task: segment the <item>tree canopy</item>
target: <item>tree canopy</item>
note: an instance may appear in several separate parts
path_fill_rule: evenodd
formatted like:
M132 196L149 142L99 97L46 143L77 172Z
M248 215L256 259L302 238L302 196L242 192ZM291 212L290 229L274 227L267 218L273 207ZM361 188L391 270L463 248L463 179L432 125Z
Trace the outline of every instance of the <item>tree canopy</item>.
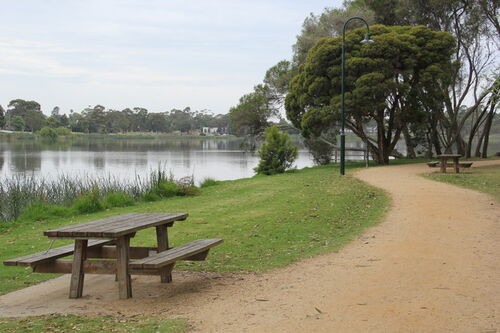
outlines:
M182 110L176 108L166 112L150 112L143 107L127 108L122 110L106 109L103 105L90 106L79 112L71 110L69 116L61 114L59 106L54 107L49 117L43 115L39 102L17 99L11 101L8 105L8 109L4 118L3 109L0 105L0 128L5 127L20 130L38 131L45 126L56 128L62 127L67 128L74 132L97 133L153 132L171 132L175 131L186 132L193 130L200 130L204 127L217 127L220 134L228 133L230 126L228 114L214 114L206 110L194 111L187 107Z
M446 78L451 66L450 58L454 48L454 38L446 32L436 32L422 26L398 26L392 27L377 25L371 27L373 44L361 44L365 29L354 30L346 34L346 73L345 98L346 126L368 143L370 150L379 163L387 163L404 127L409 123L421 121L420 115L424 110L425 99L418 98L428 93L433 93L439 80ZM298 74L292 79L285 103L288 118L306 137L319 136L333 127L340 120L341 62L341 37L321 39L309 52L305 63L299 67ZM377 123L376 138L371 138L363 126L369 121Z

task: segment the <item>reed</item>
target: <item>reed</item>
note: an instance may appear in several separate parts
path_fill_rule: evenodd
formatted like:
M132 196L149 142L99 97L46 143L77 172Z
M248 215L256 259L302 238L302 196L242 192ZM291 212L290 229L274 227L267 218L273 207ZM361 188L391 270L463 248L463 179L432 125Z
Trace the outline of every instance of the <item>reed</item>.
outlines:
M197 195L197 190L194 186L194 180L193 176L175 179L173 174L160 168L153 170L146 177L137 175L129 181L124 181L110 175L97 177L88 175L76 177L71 177L67 175L61 175L54 179L39 178L32 174L16 175L12 178L1 180L0 185L0 222L6 222L16 220L33 205L39 210L37 205L71 207L75 208L75 213L83 213L116 206L128 205L147 197L153 193L161 199L176 195Z

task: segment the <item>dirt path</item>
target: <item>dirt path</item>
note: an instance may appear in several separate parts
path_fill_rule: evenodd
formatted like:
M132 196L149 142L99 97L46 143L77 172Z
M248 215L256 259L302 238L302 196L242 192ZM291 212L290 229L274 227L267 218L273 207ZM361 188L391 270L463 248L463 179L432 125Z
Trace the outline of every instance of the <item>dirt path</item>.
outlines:
M160 285L155 278L134 278L134 299L117 301L114 279L106 276L92 276L87 279L85 293L92 293L79 300L67 300L68 276L62 277L0 297L0 316L27 315L59 312L66 313L117 313L117 309L124 314L152 314L189 318L195 331L204 332L486 332L491 333L500 331L500 263L500 205L487 195L424 179L416 174L427 171L424 165L407 165L365 169L357 173L357 177L375 186L385 189L393 198L393 206L383 223L371 229L339 252L315 257L265 274L227 275L181 272L174 275L174 283L168 286ZM500 161L489 161L480 165L500 163Z

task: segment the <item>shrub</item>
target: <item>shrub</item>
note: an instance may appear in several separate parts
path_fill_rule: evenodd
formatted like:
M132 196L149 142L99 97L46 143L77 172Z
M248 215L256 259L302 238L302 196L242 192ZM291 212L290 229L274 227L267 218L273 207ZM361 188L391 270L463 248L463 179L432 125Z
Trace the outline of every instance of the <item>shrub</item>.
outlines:
M182 196L194 196L200 194L200 190L197 187L193 186L188 186L190 187L180 188L180 189L177 194L177 195Z
M179 193L180 189L180 188L174 181L170 180L163 180L155 186L152 190L152 191L160 197L165 198L175 196Z
M151 202L161 200L161 197L159 195L152 191L145 193L142 198L144 201Z
M25 119L20 116L14 116L10 121L10 126L16 131L24 131L25 125Z
M265 140L258 152L260 159L258 166L254 170L259 174L271 175L285 172L285 170L291 167L298 155L298 150L296 146L292 145L290 137L287 133L280 132L276 126L270 126L265 131Z
M130 206L134 204L134 200L131 196L126 193L122 192L114 192L107 194L104 200L106 208L107 207L121 207Z
M49 127L46 126L41 129L40 130L38 133L42 138L51 141L56 141L58 136L56 130L50 127Z
M63 217L72 215L73 212L70 207L68 207L57 205L51 205L41 202L34 202L25 209L21 214L19 218L20 220L37 221L47 220L54 217Z
M206 178L201 182L200 187L202 188L216 185L220 182L212 178Z
M103 210L104 206L100 198L99 189L95 186L91 191L77 198L73 204L73 206L78 212L82 214L87 213L91 213Z
M60 136L64 136L71 135L71 130L68 129L68 128L60 126L60 127L55 128L56 133Z

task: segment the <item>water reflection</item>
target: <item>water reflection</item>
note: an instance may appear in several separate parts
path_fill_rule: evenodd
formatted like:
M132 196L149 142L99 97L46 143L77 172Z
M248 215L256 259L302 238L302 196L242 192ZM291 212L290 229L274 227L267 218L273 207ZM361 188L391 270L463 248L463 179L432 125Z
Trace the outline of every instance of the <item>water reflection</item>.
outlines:
M91 175L102 176L109 175L126 180L137 175L141 176L160 166L171 171L177 178L193 174L196 180L200 181L207 177L222 180L249 177L254 174L253 168L257 165L258 157L240 150L240 140L232 138L211 139L203 138L172 138L165 140L132 140L100 139L59 142L51 144L35 141L0 141L0 177L10 177L15 174L27 172L50 178L62 174L73 176ZM313 164L307 151L301 150L296 164L299 169Z
M253 168L258 164L258 157L250 153L246 153L240 149L241 140L232 138L169 138L160 140L86 139L81 139L74 141L64 141L50 144L38 141L0 141L0 177L9 177L17 173L27 172L50 178L62 174L73 176L89 175L104 176L109 175L126 180L131 179L137 175L141 176L160 166L170 171L177 177L192 175L199 181L209 177L221 180L249 177L254 174ZM299 157L295 163L298 168L314 165L308 152L302 147L299 152ZM347 151L347 159L363 159L363 152L351 152ZM360 142L348 142L348 147L364 148L364 144Z
M0 147L0 173L3 169L3 168L5 160L4 154L4 149Z

